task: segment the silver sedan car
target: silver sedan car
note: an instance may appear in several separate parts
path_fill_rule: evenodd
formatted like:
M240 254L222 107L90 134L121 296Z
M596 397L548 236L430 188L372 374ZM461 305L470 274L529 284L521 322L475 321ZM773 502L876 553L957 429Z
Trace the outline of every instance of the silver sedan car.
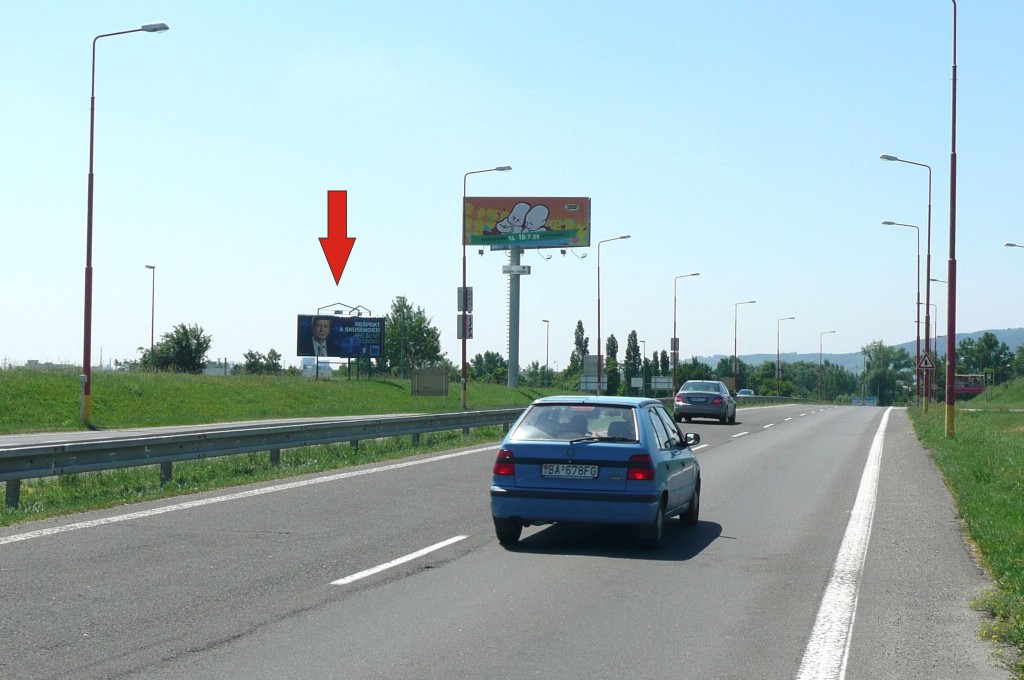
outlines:
M714 418L723 423L736 423L736 403L725 384L719 381L705 380L690 380L685 382L675 396L674 403L674 417L677 422L689 422L695 417Z

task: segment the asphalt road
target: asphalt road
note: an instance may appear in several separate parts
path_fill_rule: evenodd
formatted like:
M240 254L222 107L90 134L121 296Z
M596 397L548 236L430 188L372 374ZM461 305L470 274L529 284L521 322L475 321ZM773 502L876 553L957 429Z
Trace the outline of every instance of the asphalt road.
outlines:
M601 528L556 526L527 528L519 546L509 551L496 542L488 511L488 486L495 447L485 447L0 529L0 677L21 679L408 678L684 678L1009 679L993 658L994 646L977 638L980 616L969 608L969 600L989 585L964 542L951 498L901 409L777 407L741 409L735 426L700 420L685 427L704 438L698 453L704 477L700 525L690 530L672 521L662 551L647 552L625 532Z

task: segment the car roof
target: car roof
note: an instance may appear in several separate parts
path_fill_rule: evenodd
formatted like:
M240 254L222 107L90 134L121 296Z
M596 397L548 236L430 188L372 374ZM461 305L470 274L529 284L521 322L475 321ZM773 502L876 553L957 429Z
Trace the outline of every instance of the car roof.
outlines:
M637 408L650 404L660 404L661 402L655 399L642 397L616 396L603 395L599 396L579 395L565 395L543 397L536 400L532 403L536 405L549 404L573 404L603 406L615 405L620 406L627 406Z

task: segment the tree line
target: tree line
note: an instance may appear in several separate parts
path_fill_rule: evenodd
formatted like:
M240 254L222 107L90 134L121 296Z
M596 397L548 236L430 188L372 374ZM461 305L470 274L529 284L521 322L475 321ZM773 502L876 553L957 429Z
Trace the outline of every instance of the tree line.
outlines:
M864 396L875 397L880 405L907 403L916 397L915 358L906 350L875 341L862 348L862 370L855 373L826 359L819 363L800 361L784 363L777 374L775 362L766 361L757 367L738 359L734 376L734 357L724 357L713 367L693 357L673 367L667 350L655 350L644 357L635 329L627 334L624 350L613 333L605 341L602 372L607 378L606 394L637 395L650 389L632 387L633 378L642 377L644 386L651 386L653 376L670 376L675 386L692 379L726 380L738 389L749 388L757 394L841 402ZM461 379L461 370L441 352L441 333L421 307L414 306L404 295L395 298L385 319L385 339L381 358L357 360L365 365L367 375L407 377L412 370L429 367L447 368L454 383ZM140 359L116 362L120 368L201 374L205 368L212 339L198 324L178 324L149 349L139 347ZM961 340L957 348L957 371L961 374L982 374L990 371L996 384L1024 376L1024 344L1014 351L988 331L979 338ZM536 387L553 387L568 391L579 391L585 358L590 354L590 342L581 320L577 320L567 366L559 372L535 362L520 368L520 384ZM508 381L509 361L498 352L486 351L470 357L466 372L470 381L503 384ZM237 374L299 374L297 367L283 367L282 355L273 348L265 353L250 349L232 371ZM945 356L934 357L936 366L931 375L932 397L941 400L945 383Z

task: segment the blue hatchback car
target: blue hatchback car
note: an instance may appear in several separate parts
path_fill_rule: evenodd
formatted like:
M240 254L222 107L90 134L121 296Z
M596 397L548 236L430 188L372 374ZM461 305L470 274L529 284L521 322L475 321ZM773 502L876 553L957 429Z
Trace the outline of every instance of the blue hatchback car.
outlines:
M666 518L678 516L684 525L692 526L698 523L701 486L700 467L690 448L701 440L697 433L682 433L661 402L651 398L565 396L536 399L512 426L496 457L490 491L492 516L498 540L506 546L518 542L524 526L563 522L633 525L650 548L659 547Z

